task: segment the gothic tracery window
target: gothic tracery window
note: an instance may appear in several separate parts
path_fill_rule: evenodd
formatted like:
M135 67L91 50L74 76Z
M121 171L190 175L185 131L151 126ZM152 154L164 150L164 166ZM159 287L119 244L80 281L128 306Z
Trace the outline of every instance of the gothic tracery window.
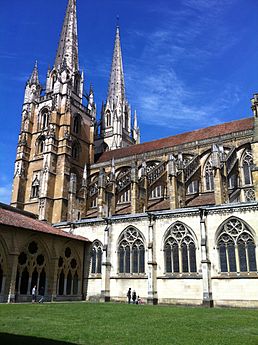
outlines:
M49 113L48 109L43 109L40 116L40 129L43 130L47 128L48 128L49 122Z
M46 279L46 257L43 250L37 242L33 241L25 248L25 250L20 253L18 259L18 263L16 279L16 291L20 294L31 294L32 287L36 285L38 289L42 287L45 291Z
M119 273L145 273L145 250L143 238L139 230L133 227L129 227L121 235L118 247Z
M63 255L60 256L58 262L58 274L57 291L59 295L75 295L79 294L79 268L78 259L76 259L72 250L70 247L66 247L64 251Z
M81 120L79 115L75 115L74 119L73 120L73 132L77 134L80 132L81 122Z
M246 150L243 156L242 164L243 168L244 185L251 185L252 183L252 178L251 167L253 164L253 159L252 154L250 150Z
M103 250L103 246L101 242L97 240L95 240L92 245L91 264L91 273L94 274L100 274L101 272L102 260Z
M40 182L37 174L36 174L34 179L32 183L31 190L31 198L38 198L39 196L39 194Z
M72 145L72 149L71 154L73 159L78 160L79 158L80 151L80 147L78 143L76 142L75 141Z
M193 237L188 227L184 224L180 222L177 222L170 228L168 232L166 237L164 246L165 264L165 273L193 273L197 272L196 263L196 245Z
M106 114L106 127L110 127L112 125L111 120L111 115L110 111L107 111Z
M212 166L211 157L210 158L207 163L205 167L205 171L204 175L205 179L205 187L206 191L213 191L214 189L214 178Z
M246 225L240 219L232 217L223 225L219 233L217 241L217 246L219 254L220 264L220 271L228 273L231 272L256 272L257 268L254 239L252 234Z

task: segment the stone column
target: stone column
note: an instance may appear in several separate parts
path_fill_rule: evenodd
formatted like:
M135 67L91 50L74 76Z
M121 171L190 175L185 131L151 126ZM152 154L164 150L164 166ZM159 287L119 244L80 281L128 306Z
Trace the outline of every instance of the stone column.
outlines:
M110 273L111 269L110 254L110 234L112 225L111 223L111 219L107 218L106 221L106 226L104 230L104 244L103 248L102 265L102 271L101 292L101 301L104 302L109 302L110 300Z
M252 177L254 188L255 196L255 200L258 201L258 94L255 94L253 99L251 100L252 102L252 108L254 116L254 137L253 141L251 145L253 158Z
M57 290L57 289L59 285L59 281L57 277L58 267L58 262L59 258L57 257L52 259L51 267L53 267L52 275L52 279L49 282L50 289L49 293L51 296L51 300L52 302L56 300Z
M133 162L131 170L131 213L134 214L138 212L139 210L139 202L138 198L139 194L138 187L138 171L136 162Z
M203 305L209 307L213 307L212 291L211 276L211 263L209 259L207 243L207 230L206 225L207 211L204 209L200 209L200 221L201 243L201 260L202 272L203 280L202 278L203 286Z
M148 277L148 294L147 303L156 305L158 303L157 286L157 270L156 253L155 224L155 216L149 212L148 217L149 217L148 236L148 273L147 271Z
M15 289L16 279L18 260L18 254L11 254L10 257L10 261L11 265L10 266L12 267L11 272L10 278L9 289L7 298L7 302L9 303L15 301Z
M174 209L178 208L178 195L177 176L175 159L173 155L170 155L169 158L167 166L167 187L169 202L170 209Z
M106 200L105 181L105 172L103 168L101 168L99 172L98 187L98 217L104 217L107 215L107 211L105 208L106 204Z

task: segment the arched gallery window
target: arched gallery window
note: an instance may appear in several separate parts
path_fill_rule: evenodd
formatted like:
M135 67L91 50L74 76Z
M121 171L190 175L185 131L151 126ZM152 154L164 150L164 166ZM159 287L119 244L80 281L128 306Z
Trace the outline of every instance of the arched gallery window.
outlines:
M92 245L91 265L91 273L95 274L98 273L100 274L101 273L102 259L103 250L103 246L101 242L97 240L95 240Z
M78 114L74 116L73 123L73 132L77 134L80 132L81 124L81 119L79 115Z
M31 192L31 198L38 198L39 196L40 180L39 182L38 175L36 174L34 179L32 183Z
M133 227L128 227L122 234L118 246L119 273L145 273L145 254L144 241L140 231Z
M79 143L75 142L72 145L72 153L71 151L72 157L73 159L78 160L79 158L80 151L80 147Z
M31 294L32 287L36 285L38 289L42 287L45 291L46 283L46 257L41 247L36 241L31 241L25 250L20 253L18 259L18 265L16 279L16 291L20 294Z
M243 168L243 175L244 179L243 184L246 185L250 185L253 183L252 180L251 166L253 165L253 159L252 154L250 150L246 150L243 156L242 164Z
M43 130L47 128L48 128L49 122L49 113L48 109L43 109L40 116L40 129Z
M75 256L70 247L67 247L64 251L63 255L59 257L58 264L58 276L57 291L58 295L77 295L79 292L79 268L78 261L75 257Z
M240 219L232 217L221 227L217 241L217 246L219 254L220 264L220 268L221 272L256 272L257 270L256 258L255 249L255 244L253 236L251 232L245 224Z
M205 179L205 187L206 191L213 191L214 189L214 178L212 164L211 157L210 157L206 164L205 169L204 177Z
M37 140L36 146L37 154L40 155L44 153L45 141L45 136L43 135L41 135Z
M169 230L166 236L165 241L164 247L165 261L165 273L192 273L197 272L196 263L196 246L195 241L193 237L189 228L184 224L180 222L176 222Z
M107 111L106 114L106 127L110 127L112 125L111 120L111 115L110 111Z

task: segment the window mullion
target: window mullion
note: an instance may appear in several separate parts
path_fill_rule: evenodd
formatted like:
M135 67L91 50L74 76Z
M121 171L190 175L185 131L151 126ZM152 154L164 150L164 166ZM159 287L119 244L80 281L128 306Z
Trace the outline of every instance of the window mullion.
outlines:
M236 266L236 271L239 272L240 272L240 266L239 253L238 246L236 243L234 247L235 248L235 252Z

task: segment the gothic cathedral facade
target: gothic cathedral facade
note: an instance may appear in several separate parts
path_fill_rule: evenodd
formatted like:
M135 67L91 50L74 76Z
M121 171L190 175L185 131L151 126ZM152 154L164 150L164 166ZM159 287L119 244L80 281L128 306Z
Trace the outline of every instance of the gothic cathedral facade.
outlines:
M147 303L172 303L218 305L258 306L257 282L258 232L258 94L254 95L252 102L253 117L239 120L140 144L140 133L136 112L132 112L126 97L119 26L117 28L107 98L102 107L99 122L97 118L93 87L89 86L89 93L84 96L84 74L79 68L77 30L76 0L69 0L53 68L48 70L45 89L40 85L37 63L26 85L15 167L11 206L37 214L40 220L45 220L70 233L87 237L92 243L88 277L87 300L126 300L126 292L130 286Z

